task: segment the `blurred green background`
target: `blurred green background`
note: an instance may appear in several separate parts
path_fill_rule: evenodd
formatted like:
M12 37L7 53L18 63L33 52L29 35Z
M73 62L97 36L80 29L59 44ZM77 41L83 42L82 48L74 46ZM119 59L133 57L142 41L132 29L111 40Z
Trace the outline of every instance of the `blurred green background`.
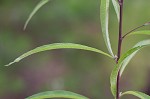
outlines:
M50 90L62 89L71 91L79 93L84 95L93 99L113 99L111 94L110 89L109 77L112 69L115 63L110 59L104 56L94 53L85 51L73 50L59 50L43 52L29 57L9 67L5 67L4 65L7 64L23 53L36 47L42 45L52 43L60 42L64 42L79 43L94 47L107 51L103 40L100 25L99 12L100 0L53 0L40 9L32 19L27 27L27 29L23 32L23 26L28 16L35 6L40 0L0 0L0 99L23 99L28 96L40 92ZM150 48L146 48L137 54L130 63L124 73L121 80L121 91L130 90L136 90L144 92L150 95L150 65L149 61L150 57L150 53L149 52ZM125 0L123 21L124 30L123 28L124 33L138 26L150 21L150 0ZM111 3L110 12L110 35L113 49L116 54L117 44L118 26L116 16L112 5ZM139 36L133 36L126 38L123 44L123 53L139 41L141 40L150 38L150 36L137 35ZM135 97L129 96L124 96L123 99L136 99ZM148 26L141 29L150 29L150 26Z

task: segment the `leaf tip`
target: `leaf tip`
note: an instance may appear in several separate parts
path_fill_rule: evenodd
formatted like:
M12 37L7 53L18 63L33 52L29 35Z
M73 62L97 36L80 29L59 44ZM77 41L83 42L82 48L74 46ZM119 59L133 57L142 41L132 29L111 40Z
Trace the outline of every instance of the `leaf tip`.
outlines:
M9 66L15 63L16 62L10 62L10 63L5 65L5 66Z
M28 23L27 21L24 25L23 30L24 32L26 30Z
M26 29L25 25L23 28L23 31L27 30Z
M18 58L16 59L12 62L10 62L10 63L5 65L5 66L9 66L15 63L20 61L22 59Z

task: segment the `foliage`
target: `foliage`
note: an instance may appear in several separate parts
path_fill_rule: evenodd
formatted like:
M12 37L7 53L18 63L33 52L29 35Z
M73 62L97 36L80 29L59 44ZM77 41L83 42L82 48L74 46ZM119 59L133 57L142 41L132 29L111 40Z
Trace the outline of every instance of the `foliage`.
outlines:
M44 92L37 94L34 95L27 98L25 99L39 99L52 98L63 98L76 99L90 99L84 96L82 96L78 94L72 92L60 90L55 90L57 91L50 91Z
M135 45L135 46L124 53L121 57L117 56L115 56L112 50L109 35L109 30L108 32L109 26L109 14L110 0L101 0L100 15L102 31L104 40L108 50L109 54L106 53L98 49L79 44L67 43L57 43L41 46L34 49L22 55L9 64L6 66L8 66L16 62L18 62L24 58L35 53L36 53L48 50L57 49L65 49L63 48L77 49L86 50L96 52L107 56L110 57L116 61L116 64L113 69L110 78L111 90L113 95L115 99L121 99L117 97L118 93L117 90L118 92L117 86L118 88L118 77L120 78L124 70L129 62L137 52L143 48L143 47L148 46L150 45L150 40L147 40L141 41ZM85 97L71 92L60 90L62 91L55 91L43 92L32 96L27 98L28 99L35 99L54 98L64 98L83 99L89 99ZM112 3L114 7L117 17L118 20L122 22L121 20L122 16L120 11L123 4L123 0L117 0L119 1L113 0L112 1ZM119 92L119 97L120 97L127 94L131 94L138 97L142 99L150 99L150 96L147 95L141 92L135 91L127 91L123 93ZM37 11L50 0L41 0L41 1L35 8L31 13L25 24L24 29L26 28L30 20ZM126 35L122 36L121 40L124 40L125 37L130 35L143 34L149 35L150 34L150 30L135 31L137 28L134 29L134 31L129 32ZM149 23L145 24L141 26L144 26L149 25ZM121 51L121 49L118 49L118 51ZM121 30L120 28L122 27L119 27L120 31ZM120 40L118 42L122 43L120 41ZM118 33L122 33L122 30L121 32ZM119 8L120 5L120 10ZM120 17L119 15L120 13Z

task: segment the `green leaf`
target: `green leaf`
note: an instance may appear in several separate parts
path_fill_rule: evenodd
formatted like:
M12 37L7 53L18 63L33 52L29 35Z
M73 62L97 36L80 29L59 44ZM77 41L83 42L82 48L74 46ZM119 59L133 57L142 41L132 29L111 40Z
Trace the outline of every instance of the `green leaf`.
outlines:
M150 30L142 30L138 31L135 31L130 33L128 36L131 35L135 35L139 34L146 35L150 35Z
M140 92L136 91L128 91L123 93L122 92L121 96L128 94L134 95L135 96L141 99L150 99L150 96L145 94L145 93Z
M117 17L117 18L119 22L119 13L120 9L119 6L118 1L114 0L112 0L112 3L114 7Z
M120 71L121 76L123 72L127 65L130 61L136 54L140 49L137 50L133 53L131 54L124 60L120 70ZM141 41L134 46L133 48L137 47L138 46L149 46L150 44L150 39L142 41Z
M98 49L91 47L90 47L83 45L71 43L53 43L55 44L50 44L41 46L29 51L25 53L19 57L17 58L12 62L5 66L8 66L16 62L18 62L24 58L36 53L49 50L60 49L78 49L90 51L99 53L112 58L113 57L108 54Z
M52 91L42 92L31 96L25 99L42 99L55 98L63 98L76 99L90 99L86 97L72 92L60 90L55 90L57 91Z
M150 45L150 40L145 40L143 41L142 41L138 43L131 49L121 56L121 57L118 62L118 63L114 68L111 74L110 80L111 86L111 90L114 96L116 95L116 90L117 76L120 69L120 76L122 74L126 66L135 54L142 48L146 46Z
M36 6L30 14L26 22L25 21L24 30L25 30L29 22L36 12L44 5L50 1L51 0L41 0Z
M104 40L108 50L110 54L114 57L113 51L112 50L110 41L109 36L108 27L109 13L109 4L110 0L101 0L100 12L100 16L102 31Z
M111 74L110 79L111 87L111 91L115 98L116 96L116 90L117 76L119 71L121 67L122 62L130 55L141 48L145 46L138 46L136 47L135 47L131 49L121 56L121 57L118 62L118 63L114 68Z

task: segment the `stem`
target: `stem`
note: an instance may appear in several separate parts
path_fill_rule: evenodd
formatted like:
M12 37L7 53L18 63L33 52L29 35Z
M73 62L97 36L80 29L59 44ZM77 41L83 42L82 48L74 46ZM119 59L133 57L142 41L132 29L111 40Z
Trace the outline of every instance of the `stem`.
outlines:
M125 34L122 38L124 38L131 33L136 30L145 26L150 25L150 22L148 22L144 24L133 29Z
M123 6L120 2L120 15L119 26L119 30L118 43L118 52L117 57L118 55L117 62L117 64L120 57L121 53L122 37L122 18L123 12L122 14L123 10ZM121 0L122 2L124 1L122 0Z
M117 99L120 99L120 69L117 76L117 90L116 95Z
M118 43L118 49L117 58L118 56L116 63L118 63L119 58L120 60L121 53L122 39L122 24L123 20L122 22L123 14L123 0L118 0L120 7L120 15L119 26L119 30ZM116 87L117 90L116 95L116 99L120 99L120 70L119 70L117 78L117 89Z

